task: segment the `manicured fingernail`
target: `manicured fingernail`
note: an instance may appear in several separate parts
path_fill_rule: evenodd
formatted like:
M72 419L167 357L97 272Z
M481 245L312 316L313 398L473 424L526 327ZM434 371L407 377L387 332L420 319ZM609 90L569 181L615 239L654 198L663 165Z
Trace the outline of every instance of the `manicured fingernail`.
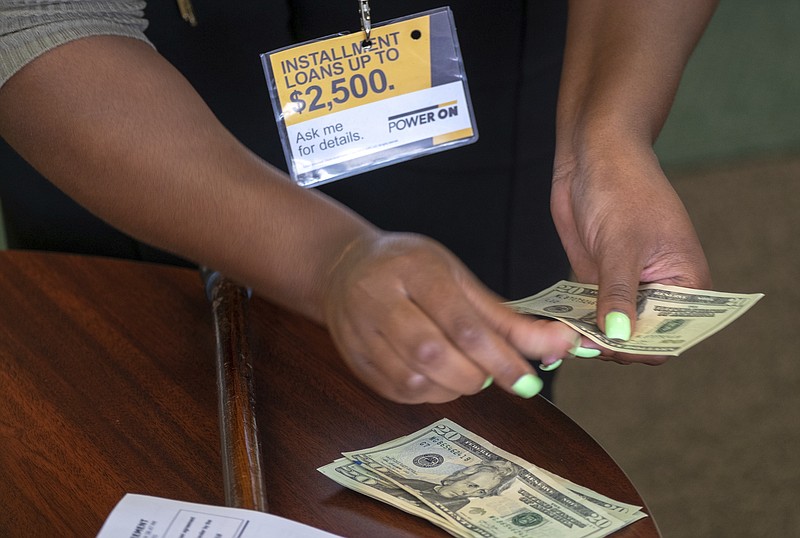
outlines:
M516 381L512 387L514 393L523 398L531 398L541 391L543 387L543 381L538 377L532 374L525 374Z
M548 365L541 364L539 365L539 369L546 372L552 371L560 367L564 360L560 359Z
M493 378L492 376L488 376L481 388L481 390L483 390L489 387L493 382Z
M631 326L630 321L627 315L621 312L611 312L606 315L605 322L605 333L608 338L613 339L626 341L630 339L631 333Z
M583 358L593 358L599 356L602 350L589 348L580 347L576 349L574 354L576 357Z

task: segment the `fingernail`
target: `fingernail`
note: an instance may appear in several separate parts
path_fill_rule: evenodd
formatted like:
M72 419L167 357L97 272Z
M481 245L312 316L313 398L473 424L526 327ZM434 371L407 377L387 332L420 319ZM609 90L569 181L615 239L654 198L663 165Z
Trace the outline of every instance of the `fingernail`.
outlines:
M574 354L576 357L583 358L593 358L599 356L602 350L589 348L578 347Z
M543 387L543 381L538 377L532 374L525 374L516 381L512 387L512 391L519 396L523 398L531 398L540 392Z
M627 315L621 312L611 312L606 315L605 322L605 333L608 338L613 339L626 341L630 339L631 333L631 328L630 321Z
M489 387L493 382L493 378L492 376L488 376L481 388L481 390L483 390Z
M563 362L562 358L548 365L541 364L539 365L539 369L546 372L552 371L558 368Z

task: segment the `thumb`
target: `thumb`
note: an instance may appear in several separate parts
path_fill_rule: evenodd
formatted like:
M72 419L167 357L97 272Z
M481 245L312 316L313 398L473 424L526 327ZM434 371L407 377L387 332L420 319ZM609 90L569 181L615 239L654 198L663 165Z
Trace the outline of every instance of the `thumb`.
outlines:
M597 324L608 338L626 341L629 340L634 331L637 317L637 292L639 284L640 268L634 264L622 262L618 263L613 263L600 267L598 287L597 312Z

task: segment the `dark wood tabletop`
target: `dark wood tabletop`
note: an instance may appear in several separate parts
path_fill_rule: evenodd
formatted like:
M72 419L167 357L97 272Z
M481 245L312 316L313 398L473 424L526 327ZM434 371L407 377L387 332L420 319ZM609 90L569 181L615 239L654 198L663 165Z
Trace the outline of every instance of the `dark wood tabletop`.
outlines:
M123 494L129 492L224 506L212 314L198 271L144 263L64 254L0 251L0 510L0 536L94 536ZM477 395L438 405L399 405L380 398L354 378L343 365L325 329L256 297L248 303L248 331L254 366L255 403L270 512L347 537L389 537L450 536L432 524L343 488L315 470L346 451L369 447L415 431L445 417L530 462L615 499L645 506L634 486L609 454L576 424L541 396L524 401L493 386ZM622 538L659 536L653 517L642 519L613 535Z

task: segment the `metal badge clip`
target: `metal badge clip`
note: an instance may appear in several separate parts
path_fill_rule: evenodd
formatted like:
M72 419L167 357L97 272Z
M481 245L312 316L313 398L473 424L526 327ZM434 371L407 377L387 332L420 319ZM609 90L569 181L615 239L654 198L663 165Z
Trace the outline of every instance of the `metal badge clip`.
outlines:
M182 18L191 26L193 27L197 26L197 21L191 0L177 0L178 7Z
M360 11L361 27L365 35L364 41L362 41L361 46L363 50L369 50L371 47L370 35L371 31L371 23L369 1L367 0L359 0Z

